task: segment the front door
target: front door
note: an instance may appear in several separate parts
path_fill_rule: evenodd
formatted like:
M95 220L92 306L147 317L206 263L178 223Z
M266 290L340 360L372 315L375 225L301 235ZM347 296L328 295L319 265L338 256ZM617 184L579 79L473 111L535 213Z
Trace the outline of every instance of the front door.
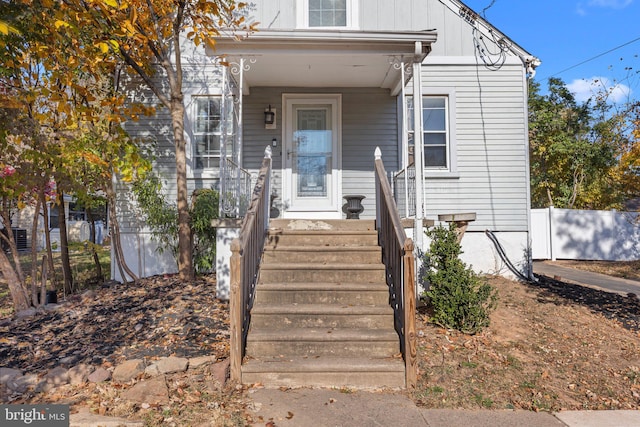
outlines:
M284 217L295 217L338 218L342 215L339 210L340 128L340 95L283 95L285 108L284 163L284 196L285 208Z

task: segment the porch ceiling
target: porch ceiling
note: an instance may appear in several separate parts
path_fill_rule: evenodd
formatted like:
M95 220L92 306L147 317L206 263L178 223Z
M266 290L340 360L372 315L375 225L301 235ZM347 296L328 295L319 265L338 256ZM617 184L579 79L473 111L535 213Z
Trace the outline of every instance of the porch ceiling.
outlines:
M225 38L216 40L216 51L207 51L211 55L225 55L229 62L236 62L243 57L249 67L244 73L244 83L245 91L254 86L319 87L379 87L396 91L400 84L400 69L394 66L394 60L403 60L407 64L417 61L422 61L430 50L431 43L436 41L435 31L411 32L407 33L387 32L330 31L297 30L293 31L264 30L256 33L241 41Z

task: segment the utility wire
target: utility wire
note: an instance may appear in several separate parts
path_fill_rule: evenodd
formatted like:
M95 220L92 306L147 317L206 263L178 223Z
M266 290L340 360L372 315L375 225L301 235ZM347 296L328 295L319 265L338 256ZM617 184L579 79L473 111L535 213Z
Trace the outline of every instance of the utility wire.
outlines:
M640 40L640 36L630 41L608 50L595 56L581 62L572 66L562 70L542 79L544 81L570 70L578 67L589 62L608 54L621 48L636 42Z
M486 11L492 7L496 2L498 0L492 0L490 4L486 7L483 9L481 13L482 17L486 19Z

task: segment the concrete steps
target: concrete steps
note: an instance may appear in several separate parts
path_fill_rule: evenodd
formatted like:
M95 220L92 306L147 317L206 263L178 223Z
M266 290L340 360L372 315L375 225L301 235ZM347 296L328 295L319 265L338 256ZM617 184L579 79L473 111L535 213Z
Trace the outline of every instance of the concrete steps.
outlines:
M375 388L383 386L397 388L404 388L404 363L401 357L393 357L380 359L372 358L361 358L357 360L352 358L317 356L289 357L262 358L258 360L248 360L243 367L243 381L247 383L260 383L273 387L289 387L293 385L301 387L339 387L362 388Z
M247 343L246 357L242 367L242 378L244 383L261 383L268 387L286 387L307 386L367 388L376 387L404 387L404 363L399 354L399 338L394 329L393 311L389 305L388 287L385 282L385 271L373 221L347 220L272 220L262 261Z
M311 282L307 283L264 283L260 285L260 291L256 296L256 301L261 304L311 304L315 303L324 304L351 305L355 306L362 305L388 305L389 295L388 287L381 283L352 283Z

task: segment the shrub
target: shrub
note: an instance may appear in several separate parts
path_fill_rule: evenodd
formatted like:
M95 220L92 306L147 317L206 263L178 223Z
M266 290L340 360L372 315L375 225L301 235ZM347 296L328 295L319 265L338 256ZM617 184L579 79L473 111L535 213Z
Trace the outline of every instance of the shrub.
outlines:
M168 202L162 191L162 183L159 177L153 174L149 174L142 179L134 181L132 188L145 222L151 231L153 240L158 243L158 249L160 253L168 249L177 260L178 252L178 216L176 204ZM216 246L216 229L211 226L211 220L218 217L219 193L213 189L200 189L193 192L190 209L190 225L193 238L193 258L196 273L207 273L215 270Z
M201 189L195 191L193 195L191 210L191 227L194 237L194 251L193 255L195 268L197 273L207 273L215 270L216 250L216 229L210 225L212 220L218 218L219 206L219 193L213 189Z
M430 286L424 294L429 298L433 311L432 321L442 326L455 329L465 333L474 334L480 331L490 323L489 315L496 306L497 302L497 292L485 279L478 275L468 266L460 260L458 256L462 253L455 227L452 223L449 227L438 226L425 233L432 239L429 250L423 255L423 272L422 281Z

